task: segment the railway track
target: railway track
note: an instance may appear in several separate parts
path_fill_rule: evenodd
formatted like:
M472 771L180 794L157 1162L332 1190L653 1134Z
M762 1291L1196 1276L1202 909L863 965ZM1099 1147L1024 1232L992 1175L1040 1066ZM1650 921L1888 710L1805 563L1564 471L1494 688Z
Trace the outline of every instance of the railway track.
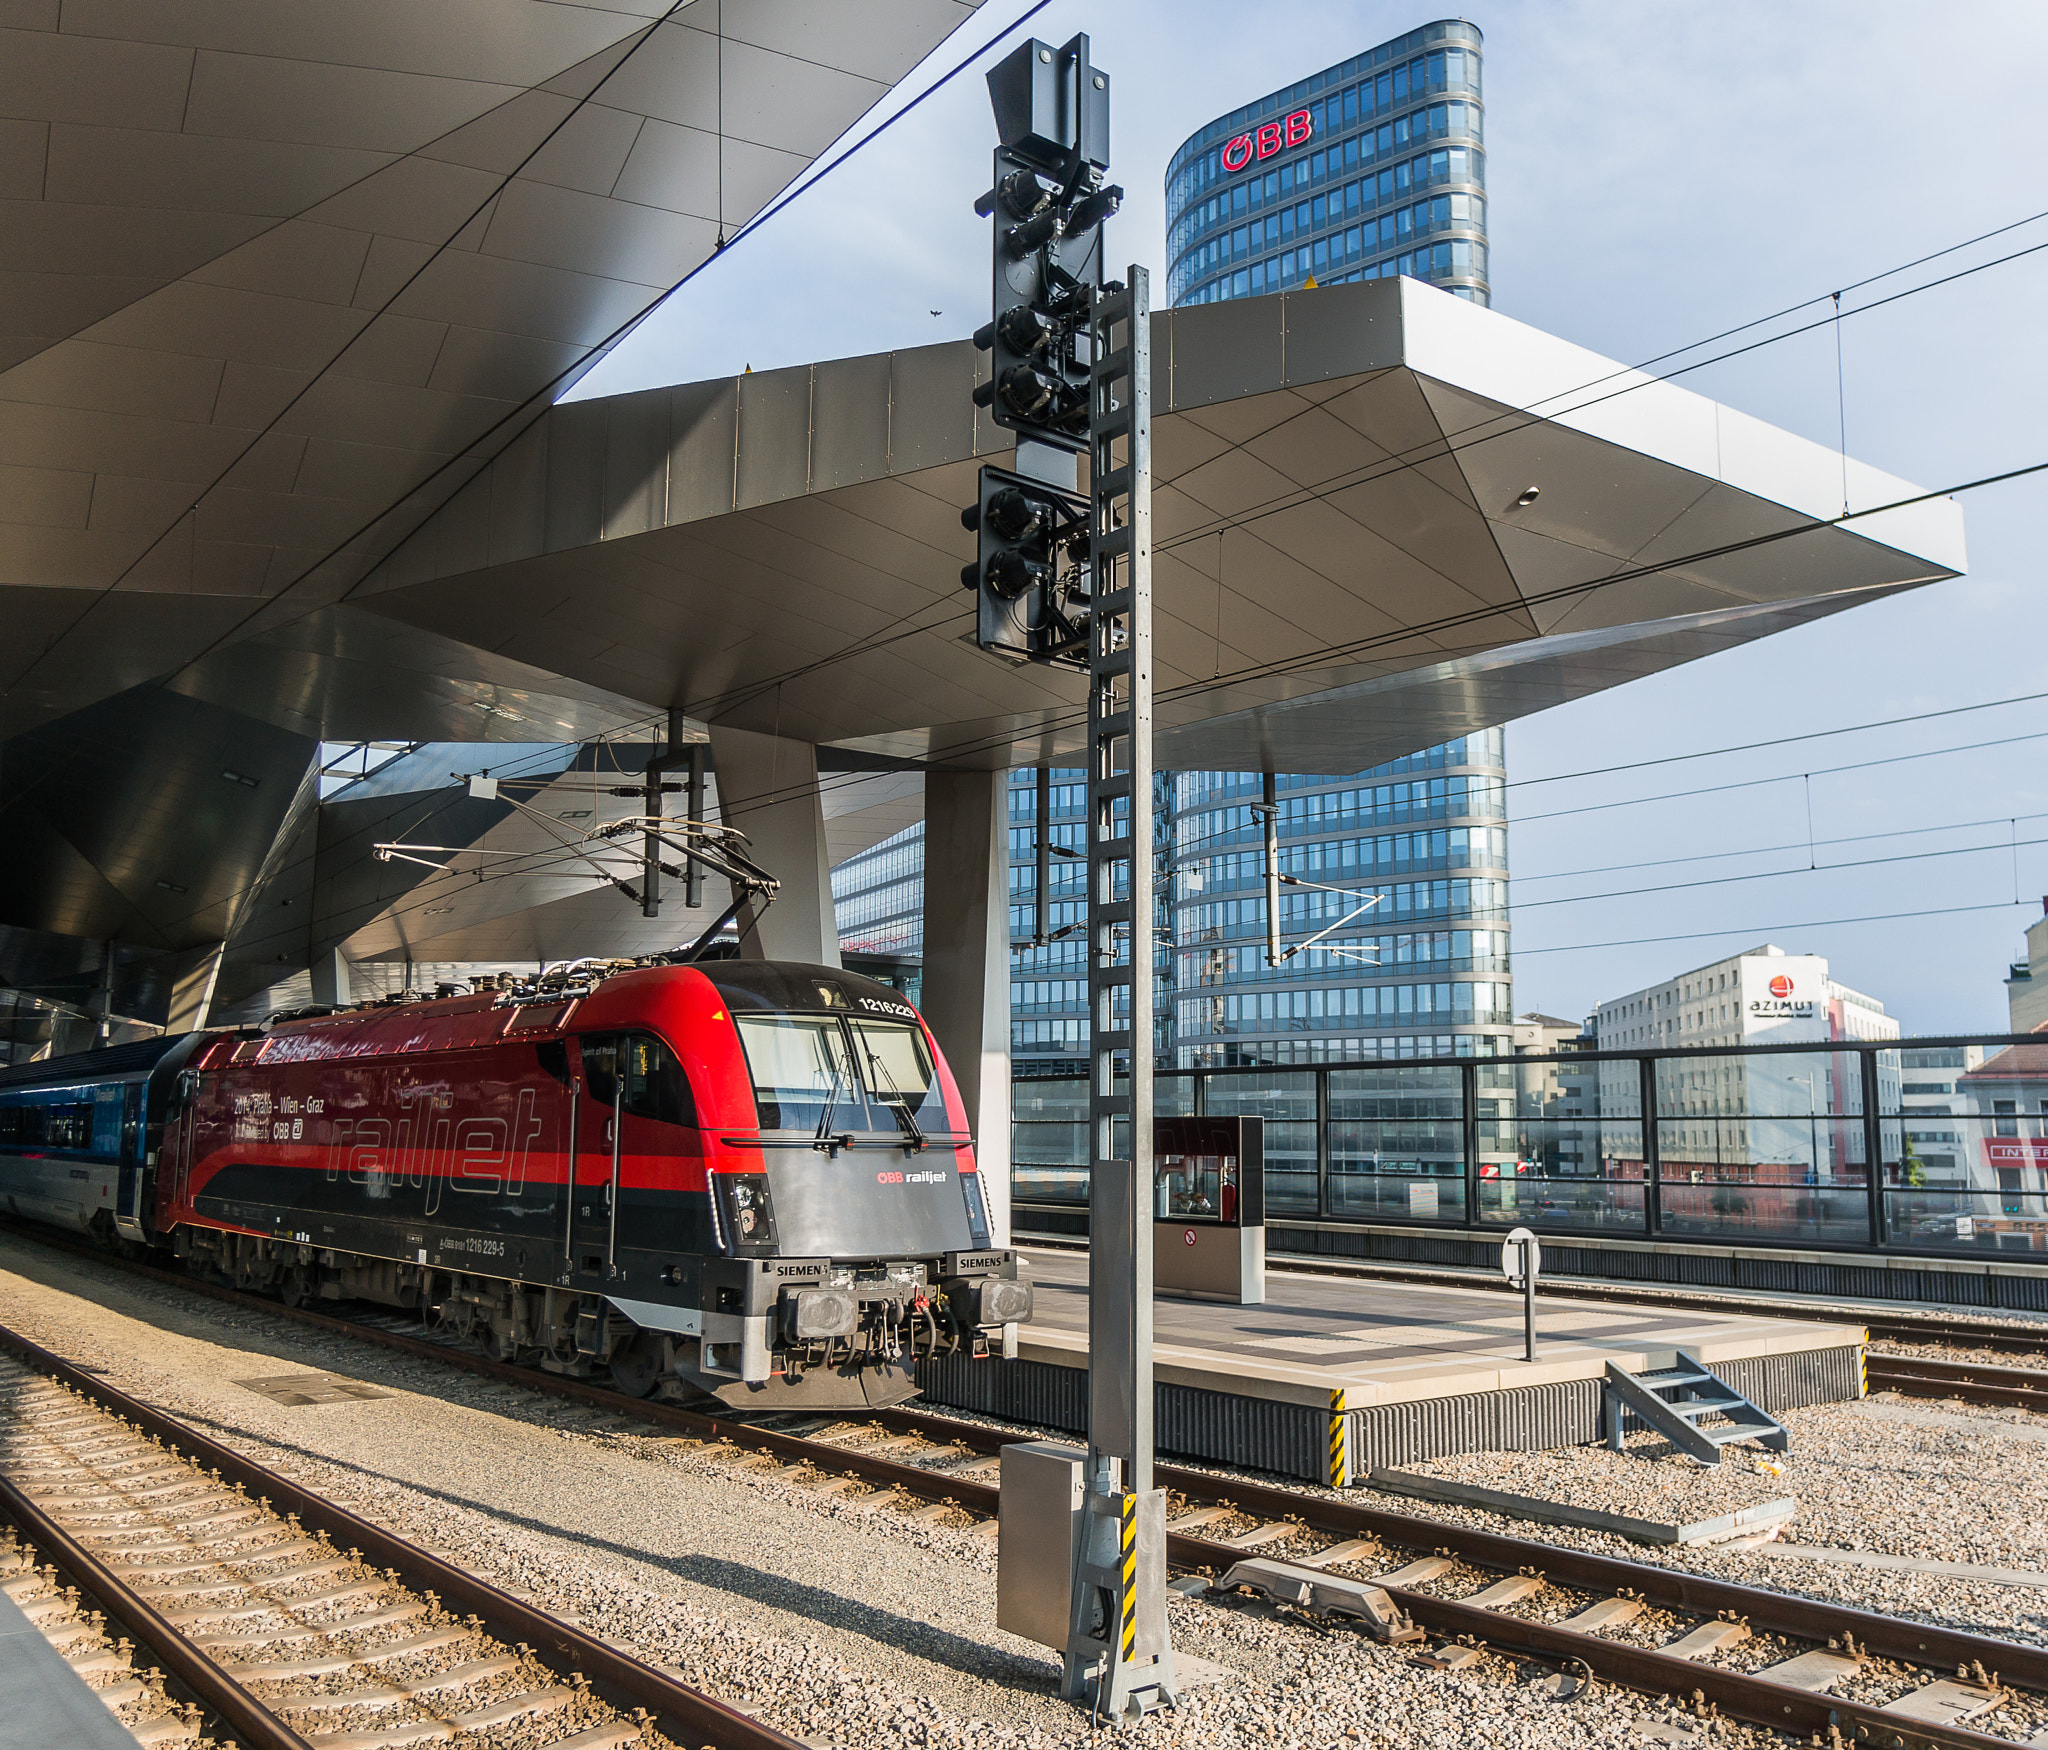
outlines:
M2048 1369L2008 1367L1979 1362L1879 1352L1867 1354L1867 1382L1870 1390L1886 1390L1914 1396L1961 1400L1966 1403L2024 1408L2048 1413Z
M178 1744L208 1729L232 1734L244 1750L403 1750L456 1737L482 1744L497 1738L552 1750L614 1750L666 1742L731 1750L800 1750L797 1741L323 1499L174 1418L0 1326L0 1515L12 1524L12 1546L0 1551L0 1584L143 1745ZM138 1648L154 1664L138 1673Z
M1400 1642L1418 1628L1435 1646L1421 1656L1437 1664L1462 1664L1487 1652L1659 1696L1689 1698L1696 1708L1816 1741L1867 1743L1895 1750L1976 1750L2048 1742L2048 1650L1375 1507L1335 1495L1160 1464L1157 1480L1170 1491L1169 1562L1185 1575L1224 1576L1245 1561L1277 1562L1282 1573L1251 1573L1270 1597L1317 1606L1307 1581L1325 1575L1334 1594L1379 1588L1390 1614L1369 1630ZM899 1498L920 1517L957 1509L991 1524L999 1508L996 1456L1009 1441L1042 1437L903 1408L852 1421L793 1415L717 1416L496 1360L457 1340L422 1335L398 1314L351 1318L299 1308L58 1241L61 1249L234 1304L605 1410L615 1418L689 1436L701 1453L750 1465L771 1459L774 1475L827 1489L866 1484ZM1210 1591L1222 1608L1265 1608ZM79 1390L111 1390L81 1374Z

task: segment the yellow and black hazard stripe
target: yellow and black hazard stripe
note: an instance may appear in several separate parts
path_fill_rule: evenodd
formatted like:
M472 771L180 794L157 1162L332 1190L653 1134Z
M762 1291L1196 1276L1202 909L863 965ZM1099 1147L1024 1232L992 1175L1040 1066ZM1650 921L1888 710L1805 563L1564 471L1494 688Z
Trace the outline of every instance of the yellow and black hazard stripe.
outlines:
M1137 1567L1136 1526L1137 1494L1125 1490L1120 1501L1120 1641L1119 1663L1130 1663L1136 1656L1137 1622Z
M1858 1399L1866 1398L1869 1394L1868 1377L1868 1350L1869 1334L1867 1329L1864 1333L1863 1341L1858 1350Z
M1348 1446L1348 1421L1346 1391L1341 1387L1329 1392L1329 1421L1328 1474L1330 1487L1340 1489L1347 1487L1350 1481L1350 1462Z

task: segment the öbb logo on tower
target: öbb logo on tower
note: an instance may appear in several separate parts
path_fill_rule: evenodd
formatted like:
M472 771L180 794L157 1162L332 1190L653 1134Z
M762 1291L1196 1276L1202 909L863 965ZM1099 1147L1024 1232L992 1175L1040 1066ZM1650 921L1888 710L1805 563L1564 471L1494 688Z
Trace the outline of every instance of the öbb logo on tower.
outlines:
M1221 168L1227 173L1234 173L1243 169L1255 159L1262 160L1282 150L1299 146L1307 142L1313 133L1313 115L1304 107L1279 120L1263 124L1257 130L1237 135L1223 147L1220 156Z

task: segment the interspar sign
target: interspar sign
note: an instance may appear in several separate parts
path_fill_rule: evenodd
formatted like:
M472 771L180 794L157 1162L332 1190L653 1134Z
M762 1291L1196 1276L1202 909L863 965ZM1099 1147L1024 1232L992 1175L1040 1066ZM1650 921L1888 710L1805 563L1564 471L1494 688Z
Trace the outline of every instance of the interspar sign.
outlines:
M1996 1167L2021 1168L2030 1166L2048 1170L2048 1138L2041 1139L1985 1138L1984 1143L1987 1164Z
M1305 144L1313 134L1313 118L1309 109L1304 108L1230 139L1220 152L1220 164L1225 173L1234 174L1255 161L1267 158L1278 152Z

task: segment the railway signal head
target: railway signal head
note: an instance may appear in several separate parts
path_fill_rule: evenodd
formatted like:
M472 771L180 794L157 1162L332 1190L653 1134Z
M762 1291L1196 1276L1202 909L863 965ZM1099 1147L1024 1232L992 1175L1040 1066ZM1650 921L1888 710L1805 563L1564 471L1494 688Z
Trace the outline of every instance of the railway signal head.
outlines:
M983 649L1047 661L1078 646L1084 635L1077 622L1085 605L1085 500L1042 483L999 469L983 467L977 504L961 514L963 525L978 535L976 560L962 569L962 585L977 592L977 641Z
M999 135L992 186L976 209L993 220L993 319L974 336L976 345L992 354L989 378L975 390L975 400L1018 435L1077 451L1087 442L1089 372L1085 329L1093 293L1102 285L1102 226L1120 205L1122 190L1106 185L1109 83L1089 62L1087 36L1079 35L1059 51L1035 39L1020 46L988 75Z

